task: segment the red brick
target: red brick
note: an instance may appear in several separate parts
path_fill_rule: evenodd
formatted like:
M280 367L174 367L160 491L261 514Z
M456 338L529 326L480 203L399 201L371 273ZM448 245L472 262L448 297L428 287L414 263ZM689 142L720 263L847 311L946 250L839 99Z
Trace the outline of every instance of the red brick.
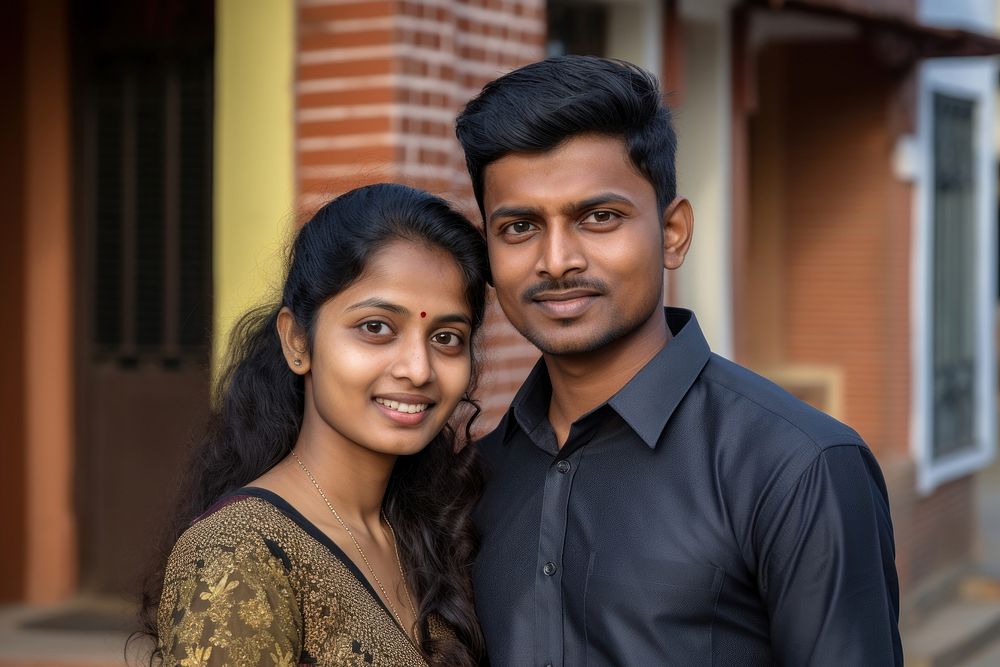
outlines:
M332 165L366 163L378 163L389 162L395 159L395 146L384 145L359 148L315 151L306 151L301 153L299 159L300 165L305 166Z
M350 19L382 17L391 16L394 12L395 2L390 1L378 2L371 2L366 1L350 4L339 4L299 7L299 18L300 24L307 24L312 21L323 22Z
M346 32L313 31L299 33L299 53L316 50L351 47L371 46L391 43L393 39L393 30L381 30Z
M364 134L390 132L392 128L391 119L387 116L382 117L364 118L356 118L328 121L298 122L298 137L306 138L332 136L343 136L355 134Z
M393 102L395 98L396 89L385 87L387 88L372 88L325 92L307 93L298 93L297 100L299 108L308 108L376 104L383 104Z
M390 57L364 60L357 60L338 62L301 64L297 65L297 80L302 81L316 79L331 79L341 77L371 76L375 75L390 74L394 72L394 62Z

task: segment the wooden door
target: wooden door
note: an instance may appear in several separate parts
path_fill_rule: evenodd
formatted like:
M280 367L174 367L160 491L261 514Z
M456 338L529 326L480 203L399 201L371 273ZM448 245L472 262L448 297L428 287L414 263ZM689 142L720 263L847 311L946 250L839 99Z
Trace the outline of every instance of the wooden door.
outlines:
M172 497L173 487L192 438L207 414L209 402L209 348L211 315L212 3L192 2L79 1L73 14L78 202L78 266L77 399L79 428L76 495L79 525L81 590L94 593L133 592Z

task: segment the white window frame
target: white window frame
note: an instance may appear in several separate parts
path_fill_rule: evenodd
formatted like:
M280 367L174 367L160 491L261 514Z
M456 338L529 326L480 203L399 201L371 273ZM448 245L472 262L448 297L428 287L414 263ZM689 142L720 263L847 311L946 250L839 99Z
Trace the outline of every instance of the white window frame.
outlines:
M659 77L661 75L663 10L662 3L658 0L563 0L565 4L591 4L604 5L613 11L614 7L626 5L636 9L641 17L642 32L634 37L638 42L637 52L641 53L641 57L633 62ZM609 57L622 57L620 53L609 53Z
M994 90L998 67L993 60L981 58L930 59L921 65L919 75L917 138L918 151L915 190L911 309L912 335L912 366L911 449L916 465L917 489L926 495L942 484L985 467L993 460L996 452L996 371L994 342L994 284L996 273L996 194L994 142ZM975 261L976 316L975 443L971 449L934 458L932 438L933 399L932 336L933 301L932 278L933 250L930 245L933 220L933 133L933 96L940 93L974 101L974 138L976 181L975 210L976 256L969 261Z

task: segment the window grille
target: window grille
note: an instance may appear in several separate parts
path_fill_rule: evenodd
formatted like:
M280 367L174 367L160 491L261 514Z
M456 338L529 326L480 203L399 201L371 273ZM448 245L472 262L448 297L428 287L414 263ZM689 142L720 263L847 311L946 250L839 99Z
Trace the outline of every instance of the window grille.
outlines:
M97 357L127 365L150 360L173 366L187 359L203 361L207 358L210 329L211 251L211 135L212 91L210 59L194 57L123 57L116 54L102 56L92 74L88 122L94 139L84 158L84 172L92 174L88 187L93 255L91 283L91 347Z
M935 459L975 447L975 274L975 173L974 136L975 102L936 92L933 101L934 128L932 287L932 361L933 377L932 452Z

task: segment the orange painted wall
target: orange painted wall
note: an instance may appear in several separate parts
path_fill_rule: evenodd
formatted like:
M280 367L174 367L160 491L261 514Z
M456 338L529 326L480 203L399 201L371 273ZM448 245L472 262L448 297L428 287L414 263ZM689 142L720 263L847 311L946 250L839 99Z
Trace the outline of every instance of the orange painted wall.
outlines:
M70 134L66 4L63 0L33 0L26 4L26 92L24 256L25 279L24 326L24 357L28 368L24 388L26 415L24 445L27 464L27 514L25 599L39 604L65 599L75 592L77 558L73 510L73 476L72 335L72 238L70 197Z

